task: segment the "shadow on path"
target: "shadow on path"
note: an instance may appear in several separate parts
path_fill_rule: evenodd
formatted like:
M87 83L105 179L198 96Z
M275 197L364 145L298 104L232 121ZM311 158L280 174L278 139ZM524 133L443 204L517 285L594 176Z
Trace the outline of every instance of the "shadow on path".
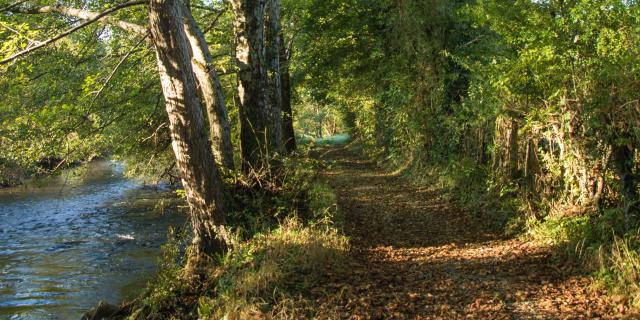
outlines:
M343 277L328 285L338 289L335 294L327 296L322 304L340 317L350 319L599 319L621 318L603 294L590 288L590 280L585 276L567 271L551 259L552 249L512 239L507 239L483 230L480 222L448 203L438 190L414 185L401 177L390 174L348 148L326 149L320 157L329 167L322 174L337 193L339 208L346 217L346 232L352 239L355 259Z

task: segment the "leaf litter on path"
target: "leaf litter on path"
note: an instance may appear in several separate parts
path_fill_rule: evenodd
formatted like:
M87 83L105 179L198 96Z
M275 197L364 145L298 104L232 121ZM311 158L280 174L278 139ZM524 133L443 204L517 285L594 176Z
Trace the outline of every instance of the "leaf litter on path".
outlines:
M507 239L482 229L482 224L447 201L437 189L415 186L403 178L386 172L348 148L325 151L322 159L331 163L322 174L338 195L338 205L346 220L345 230L352 240L354 258L345 273L333 275L322 287L316 289L316 305L320 306L318 314L335 315L345 319L633 319L638 315L627 314L625 308L591 286L591 280L585 275L566 269L552 258L553 249L514 239Z

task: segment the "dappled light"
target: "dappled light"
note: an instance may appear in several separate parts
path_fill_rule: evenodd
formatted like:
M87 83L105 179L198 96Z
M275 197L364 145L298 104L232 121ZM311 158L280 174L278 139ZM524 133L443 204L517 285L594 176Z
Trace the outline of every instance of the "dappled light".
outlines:
M640 2L625 0L255 0L0 0L0 319L164 320L169 319L350 319L640 319Z
M604 296L603 291L592 288L588 277L575 266L557 261L553 258L553 248L504 237L483 226L481 213L463 210L443 197L442 190L432 187L423 187L413 184L404 177L391 174L349 149L335 150L328 149L322 156L332 167L323 172L339 197L338 205L341 211L348 212L345 232L352 239L356 259L349 267L347 272L326 287L339 289L340 293L326 299L339 298L336 306L327 300L323 306L334 313L355 318L436 319L468 318L489 319L534 318L596 318L611 314L617 306Z

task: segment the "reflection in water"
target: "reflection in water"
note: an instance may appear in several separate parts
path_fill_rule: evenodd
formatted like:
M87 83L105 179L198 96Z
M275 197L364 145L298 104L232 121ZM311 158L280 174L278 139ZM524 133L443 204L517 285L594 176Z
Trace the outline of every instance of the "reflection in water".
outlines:
M168 226L184 226L185 218L173 209L159 210L155 207L159 201L170 196L171 192L165 188L160 190L144 187L138 182L123 178L121 165L108 162L95 162L77 175L63 175L39 187L22 187L0 190L0 319L77 319L100 300L115 303L138 294L154 270L160 246L165 240Z

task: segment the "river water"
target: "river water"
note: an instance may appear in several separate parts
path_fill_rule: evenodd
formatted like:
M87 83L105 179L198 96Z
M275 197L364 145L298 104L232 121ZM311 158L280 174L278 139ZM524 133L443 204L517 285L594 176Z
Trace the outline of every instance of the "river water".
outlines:
M174 206L161 205L172 195L168 188L145 188L140 182L124 178L122 165L112 162L93 162L85 168L52 179L43 186L32 185L0 190L0 319L79 319L83 313L101 301L117 303L141 293L146 283L154 273L161 244L165 241L169 226L183 227L185 223L184 214L178 213Z

